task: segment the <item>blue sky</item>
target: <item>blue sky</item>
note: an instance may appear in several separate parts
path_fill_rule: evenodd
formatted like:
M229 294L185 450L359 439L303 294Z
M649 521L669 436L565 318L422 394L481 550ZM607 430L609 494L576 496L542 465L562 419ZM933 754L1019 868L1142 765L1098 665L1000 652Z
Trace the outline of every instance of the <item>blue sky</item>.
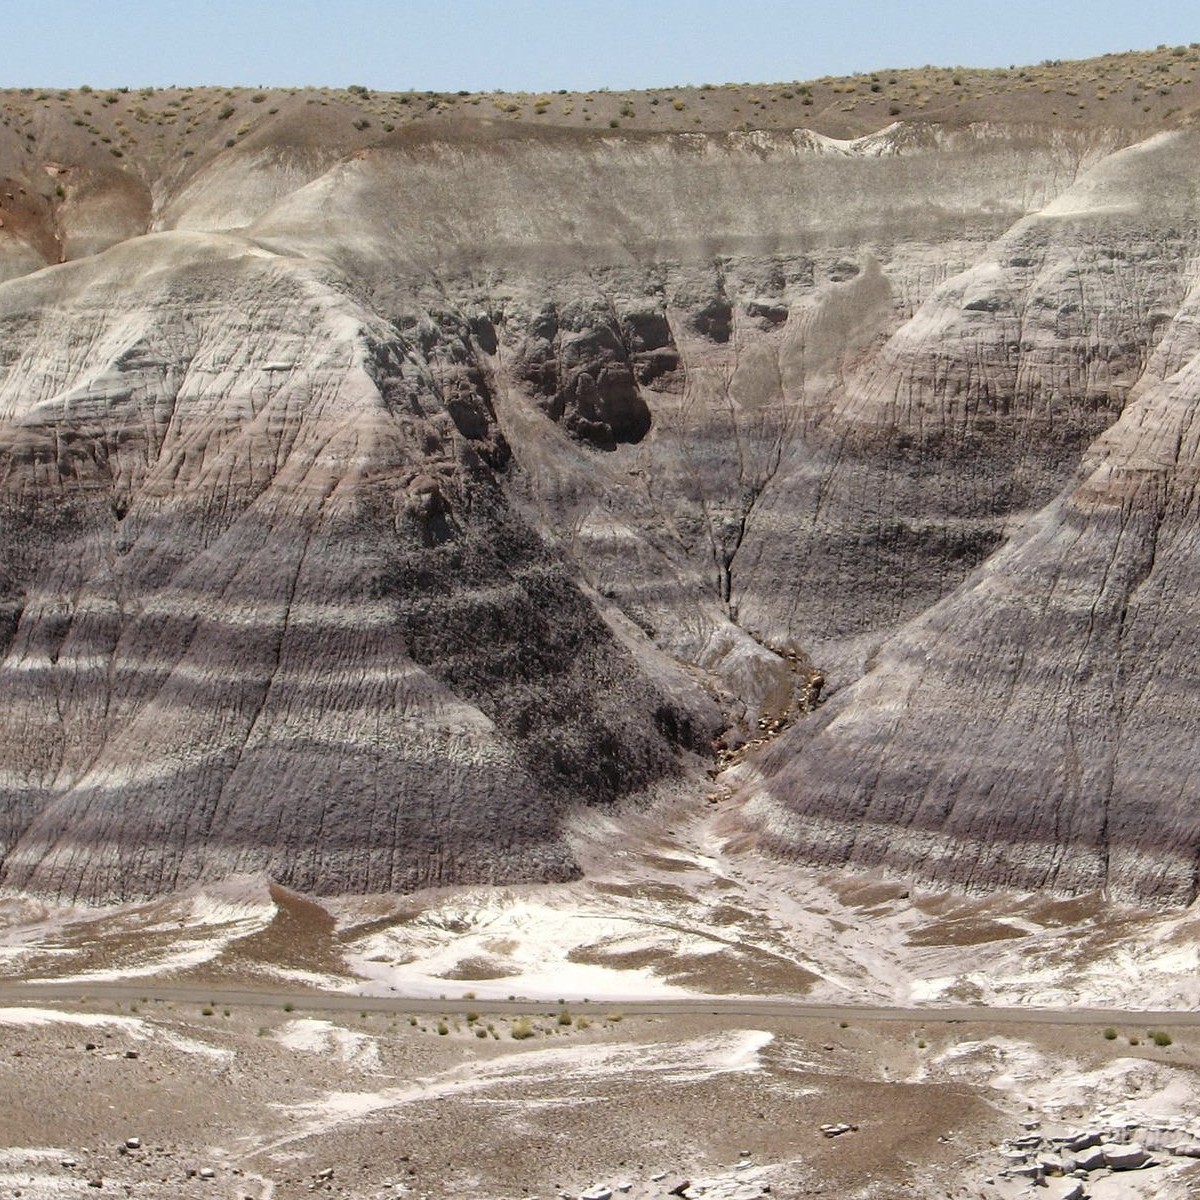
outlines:
M191 84L348 86L351 82L385 90L532 90L654 87L688 83L796 80L880 68L924 65L992 66L1028 63L1200 40L1200 6L1193 0L1142 0L1138 3L1068 0L852 0L784 3L777 0L606 0L291 0L279 4L250 0L0 0L0 86L97 86Z

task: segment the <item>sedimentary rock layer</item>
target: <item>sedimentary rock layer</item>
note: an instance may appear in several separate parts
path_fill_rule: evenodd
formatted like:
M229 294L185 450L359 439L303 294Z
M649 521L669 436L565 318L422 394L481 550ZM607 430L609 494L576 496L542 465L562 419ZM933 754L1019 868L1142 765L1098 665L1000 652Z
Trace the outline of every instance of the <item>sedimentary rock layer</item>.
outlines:
M1190 815L1191 409L1196 398L1194 136L1096 128L895 123L852 142L803 131L641 134L520 129L482 121L318 138L295 105L242 141L207 145L194 163L152 155L106 164L51 125L8 168L15 206L0 233L0 702L0 883L76 899L125 898L248 869L305 890L389 890L455 882L563 877L577 870L560 832L571 807L639 797L689 769L690 756L744 740L764 722L789 725L770 750L739 770L763 845L819 863L879 864L972 886L1102 887L1172 900L1191 897L1196 838ZM818 669L835 694L809 716Z

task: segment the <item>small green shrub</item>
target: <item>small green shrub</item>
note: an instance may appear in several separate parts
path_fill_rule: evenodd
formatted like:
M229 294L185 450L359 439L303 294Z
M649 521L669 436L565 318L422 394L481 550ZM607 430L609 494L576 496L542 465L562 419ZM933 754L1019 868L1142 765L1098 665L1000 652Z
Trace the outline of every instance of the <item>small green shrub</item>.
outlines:
M560 1027L572 1025L573 1020L572 1016L567 1008L562 1008L557 1015L557 1023Z
M215 1010L211 1004L205 1004L201 1010L201 1015L208 1016L214 1015Z
M513 1021L510 1032L513 1039L518 1040L524 1040L532 1037L534 1033L532 1024L528 1018L522 1017Z
M449 1032L449 1028L445 1020L440 1020L437 1025L436 1029L439 1036L446 1036Z
M1107 1026L1103 1031L1103 1035L1104 1039L1109 1041L1116 1040L1118 1035L1116 1029Z
M283 1006L283 1011L290 1013L290 1012L294 1011L294 1004L290 1002L286 1002Z
M1160 1048L1170 1046L1173 1042L1171 1035L1165 1031L1160 1030L1158 1031L1153 1031L1148 1035L1155 1045Z

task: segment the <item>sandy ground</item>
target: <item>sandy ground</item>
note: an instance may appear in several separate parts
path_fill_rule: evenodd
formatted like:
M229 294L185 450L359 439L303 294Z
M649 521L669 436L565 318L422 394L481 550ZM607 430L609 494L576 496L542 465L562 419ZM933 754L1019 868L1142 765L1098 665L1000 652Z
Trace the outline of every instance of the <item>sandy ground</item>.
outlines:
M303 984L364 994L606 1001L690 995L779 995L830 1003L1035 1005L1193 1010L1200 1006L1200 916L1194 909L1160 912L1107 905L1097 896L1069 899L1007 894L978 897L928 890L902 880L814 873L738 848L735 812L692 802L619 819L592 814L581 820L574 839L587 879L568 885L467 889L313 902L248 878L145 905L114 909L54 911L30 899L0 900L0 978L87 981L145 978Z
M532 1007L526 1017L479 1012L477 1017L296 1016L281 1010L158 1004L150 998L119 1013L86 999L61 1007L0 1009L0 1186L31 1198L95 1194L88 1184L119 1195L297 1197L315 1190L344 1196L577 1196L599 1184L639 1200L689 1181L715 1200L752 1200L765 1194L873 1197L1019 1195L1001 1176L1003 1139L1020 1136L1030 1123L1072 1130L1101 1120L1129 1127L1164 1121L1189 1130L1200 1098L1195 1049L1183 1038L1164 1048L1089 1028L992 1028L987 1022L879 1024L796 1018L744 1024L712 1016L670 1017L620 1016L560 1023L558 1010ZM1165 1195L1200 1182L1194 1160L1165 1158L1161 1165L1121 1175L1122 1195ZM824 1137L820 1126L841 1121L858 1128Z
M1032 1123L1048 1138L1094 1128L1107 1139L1200 1142L1200 1063L1189 1026L1158 1046L1145 1023L1004 1026L985 1005L1196 1007L1196 914L1117 910L1093 899L938 895L881 878L821 877L764 860L730 840L731 813L693 804L614 821L590 816L575 833L588 878L580 884L313 901L250 878L120 910L55 910L21 896L0 902L0 980L68 981L79 995L63 1005L0 1009L0 1193L34 1198L79 1195L278 1197L309 1195L514 1198L577 1196L596 1186L638 1200L690 1182L689 1200L757 1200L758 1196L977 1197L1005 1200L1030 1194L1028 1178L1007 1174ZM978 1019L875 1022L859 1018L622 1014L622 999L771 994L847 1004L979 1003ZM454 998L458 1014L393 1014L223 1005L220 988L295 989L298 984L368 994ZM1036 1195L1063 1198L1081 1181L1091 1197L1196 1195L1196 1159L1159 1151L1144 1170L1049 1179ZM145 997L116 1007L94 987L104 980L144 981ZM212 1004L155 1001L156 983L213 993ZM523 1015L488 1007L512 995L528 1001ZM821 1125L857 1126L827 1138Z

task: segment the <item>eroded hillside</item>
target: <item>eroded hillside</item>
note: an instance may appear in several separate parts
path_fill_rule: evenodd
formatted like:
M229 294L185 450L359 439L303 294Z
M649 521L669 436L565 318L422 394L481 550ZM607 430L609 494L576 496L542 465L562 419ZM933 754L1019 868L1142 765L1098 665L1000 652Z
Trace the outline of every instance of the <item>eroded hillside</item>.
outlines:
M885 867L974 887L1020 886L1191 900L1198 842L1192 793L1195 409L1198 400L1196 51L1185 49L1002 73L905 72L787 87L521 98L208 91L6 94L0 137L0 473L4 736L0 743L0 881L69 899L125 899L250 869L305 891L390 891L444 883L568 878L578 870L561 828L572 806L644 799L767 729L780 735L724 776L743 802L729 826L807 862Z

